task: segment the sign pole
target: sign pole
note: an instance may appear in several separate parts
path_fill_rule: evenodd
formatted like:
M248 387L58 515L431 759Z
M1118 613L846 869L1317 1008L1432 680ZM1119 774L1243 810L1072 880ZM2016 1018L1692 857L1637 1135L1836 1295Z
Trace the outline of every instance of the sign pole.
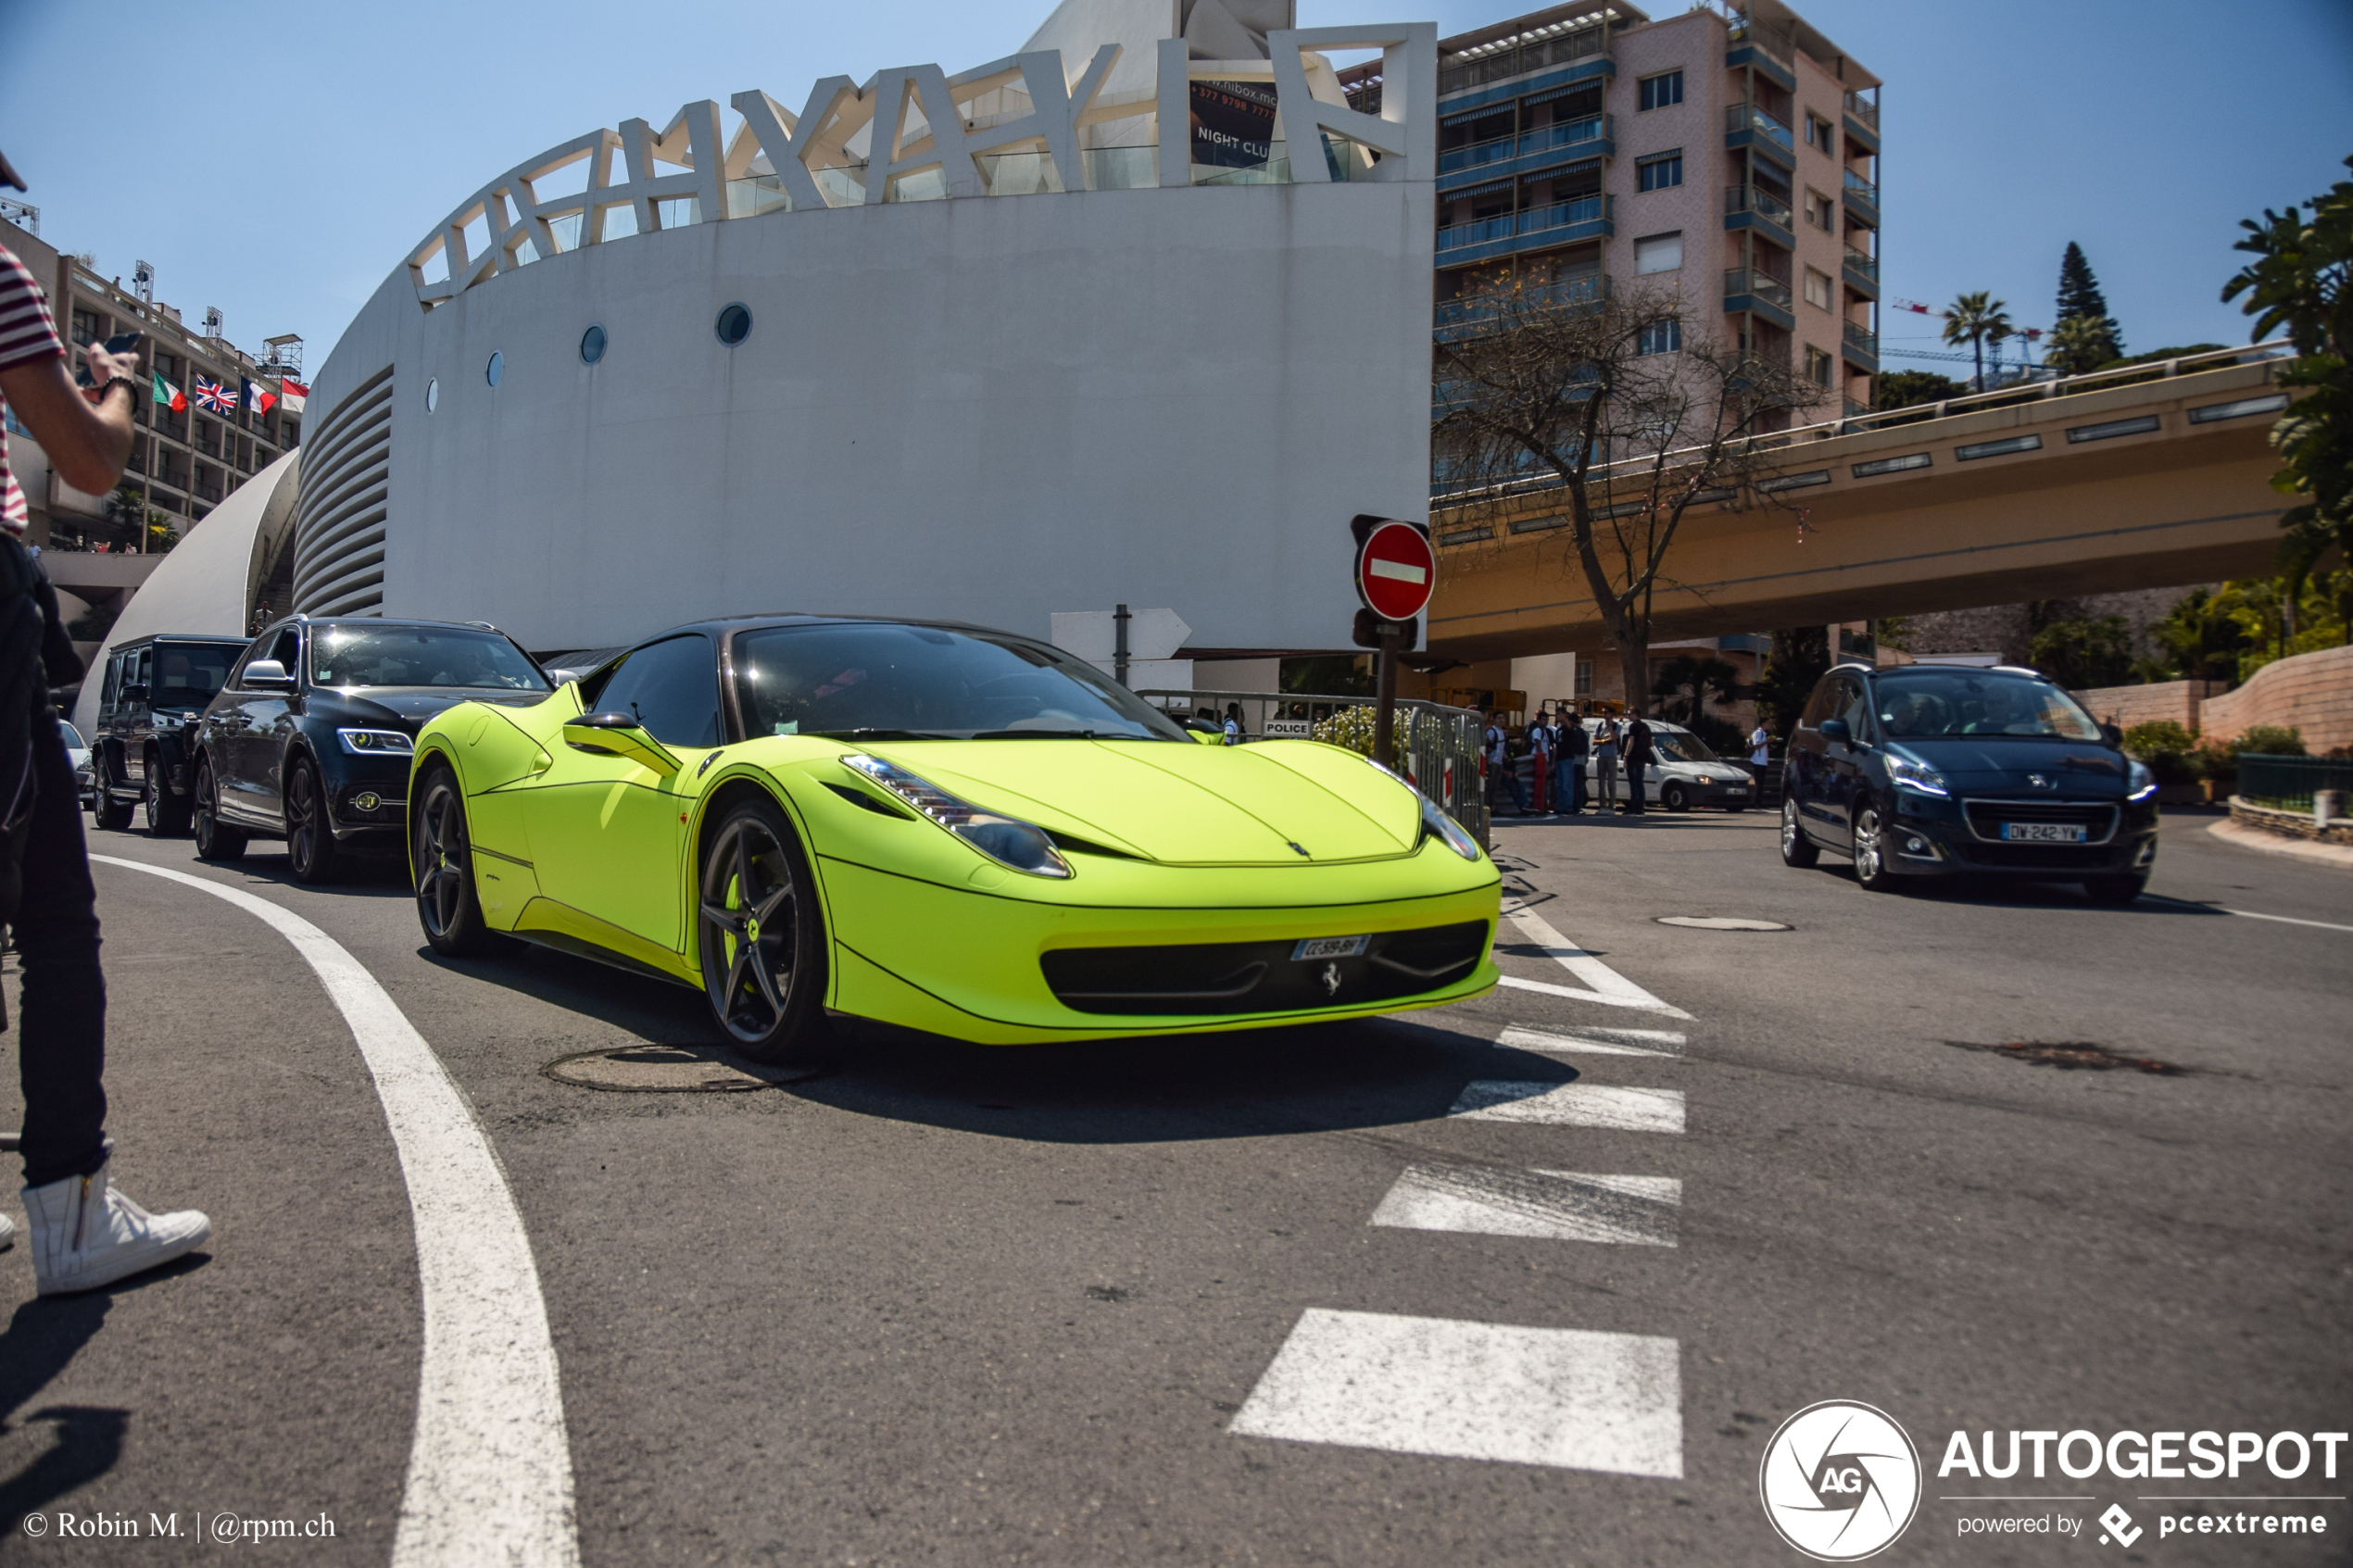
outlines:
M1381 636L1377 666L1376 734L1374 740L1373 759L1384 767L1395 770L1396 760L1392 755L1392 737L1396 696L1398 659L1402 638L1397 633L1388 632Z

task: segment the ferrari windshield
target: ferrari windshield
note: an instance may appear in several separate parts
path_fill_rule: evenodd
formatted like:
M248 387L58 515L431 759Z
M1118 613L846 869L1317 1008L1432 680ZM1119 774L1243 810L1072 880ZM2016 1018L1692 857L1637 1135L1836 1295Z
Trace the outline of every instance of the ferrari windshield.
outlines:
M837 738L1058 738L1190 740L1179 726L1090 665L1048 646L1007 637L891 622L838 622L771 628L740 633L732 646L748 734L818 734Z
M372 627L335 624L325 627L313 638L311 657L314 684L333 687L428 686L530 691L552 689L536 667L506 638L496 633L455 628Z
M1874 684L1878 722L1890 739L1929 739L1970 736L2042 737L2097 742L2103 738L2097 724L2065 690L2042 679L1963 669L1906 671L1899 674L1881 674Z

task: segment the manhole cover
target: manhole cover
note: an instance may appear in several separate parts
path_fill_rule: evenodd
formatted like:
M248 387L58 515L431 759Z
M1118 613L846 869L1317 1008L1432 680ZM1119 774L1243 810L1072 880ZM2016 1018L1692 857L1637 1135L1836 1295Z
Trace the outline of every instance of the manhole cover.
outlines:
M1720 931L1775 932L1792 930L1791 926L1780 922L1743 917L1679 915L1657 918L1656 923L1676 927Z
M720 1093L754 1091L816 1076L818 1069L767 1066L750 1061L717 1047L700 1045L642 1044L621 1047L578 1053L550 1061L540 1071L550 1079L576 1086L610 1092L676 1093Z

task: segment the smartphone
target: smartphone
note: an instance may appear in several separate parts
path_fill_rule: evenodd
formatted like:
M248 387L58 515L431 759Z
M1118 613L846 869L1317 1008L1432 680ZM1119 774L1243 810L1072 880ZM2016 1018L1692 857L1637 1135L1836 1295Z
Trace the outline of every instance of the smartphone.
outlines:
M117 334L107 339L103 346L109 354L125 354L133 352L144 340L144 332L133 331Z

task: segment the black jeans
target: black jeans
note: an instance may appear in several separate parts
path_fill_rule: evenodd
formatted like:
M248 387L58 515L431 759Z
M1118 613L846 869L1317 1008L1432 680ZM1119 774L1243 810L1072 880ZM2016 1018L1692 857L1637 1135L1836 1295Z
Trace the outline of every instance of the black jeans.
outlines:
M33 768L38 792L23 863L21 901L12 927L19 951L21 980L19 1045L25 1118L21 1148L28 1187L95 1173L108 1154L104 1127L107 1102L103 1087L105 990L99 958L100 935L79 805L69 761L44 691L33 697Z
M1643 791L1643 774L1648 764L1646 760L1628 759L1622 764L1627 782L1630 814L1642 814L1645 812Z

